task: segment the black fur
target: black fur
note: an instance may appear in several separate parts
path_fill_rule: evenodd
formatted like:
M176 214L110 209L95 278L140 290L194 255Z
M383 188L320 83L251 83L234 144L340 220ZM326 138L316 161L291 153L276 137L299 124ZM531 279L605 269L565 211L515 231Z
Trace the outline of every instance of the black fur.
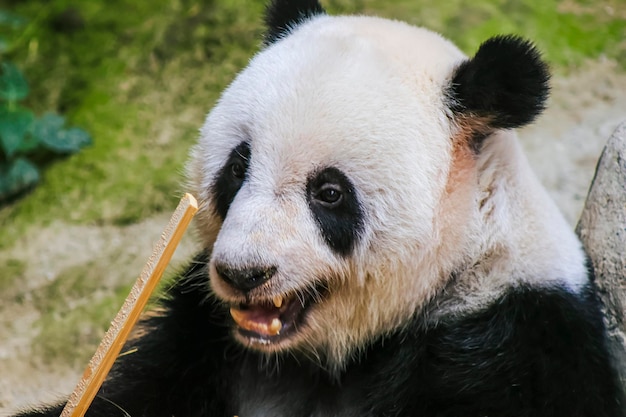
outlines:
M531 122L544 110L549 91L549 70L536 49L530 42L515 36L495 36L482 44L473 58L462 63L456 70L451 81L449 95L451 99L451 109L457 113L485 118L491 128L503 129L519 127Z
M207 254L198 256L164 302L165 312L144 322L147 333L127 345L126 349L138 348L136 352L120 357L89 411L87 417L129 415L134 417L207 416L250 416L260 413L269 416L312 416L529 417L624 417L624 402L606 350L603 324L597 300L590 288L577 295L560 288L513 288L482 311L452 320L443 320L433 327L425 326L418 314L408 326L374 342L350 362L339 376L333 376L306 357L290 356L266 358L232 342L227 307L208 294ZM59 416L61 405L46 411L26 413L21 416Z
M363 213L353 185L343 172L333 167L329 167L315 173L308 179L306 189L307 201L317 223L328 245L336 252L344 256L350 254L363 227ZM325 196L330 191L340 198L336 201L325 201L334 195Z
M273 43L285 36L294 28L306 20L317 15L325 14L325 11L318 0L273 0L269 5L266 11L266 25L268 29L265 36L265 44L268 45Z
M249 165L250 155L251 152L249 143L242 142L232 150L227 161L219 172L212 187L212 191L214 195L216 210L222 220L226 217L229 207L246 178Z

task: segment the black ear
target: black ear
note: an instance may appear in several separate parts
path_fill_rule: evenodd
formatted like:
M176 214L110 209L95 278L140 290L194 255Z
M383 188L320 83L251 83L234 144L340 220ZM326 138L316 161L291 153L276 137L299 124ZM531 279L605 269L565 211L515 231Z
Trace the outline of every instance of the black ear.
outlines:
M471 118L483 119L478 123L489 129L514 128L530 123L544 110L546 100L549 94L549 70L537 50L530 42L516 36L509 35L490 38L481 45L474 57L462 63L456 70L452 79L449 92L453 111L471 123Z
M307 19L318 15L325 14L325 11L320 4L318 0L271 0L266 11L266 20L267 30L264 41L267 46L276 41L290 32L295 27Z

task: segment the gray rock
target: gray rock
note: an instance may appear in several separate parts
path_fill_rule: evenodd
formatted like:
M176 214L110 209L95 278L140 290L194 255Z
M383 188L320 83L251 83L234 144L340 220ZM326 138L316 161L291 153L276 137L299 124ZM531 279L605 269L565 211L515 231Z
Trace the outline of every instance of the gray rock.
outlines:
M596 280L605 308L606 323L609 333L611 347L623 385L626 389L626 223L626 123L622 123L611 136L603 151L596 168L596 172L589 191L582 214L576 229L591 260L596 276Z

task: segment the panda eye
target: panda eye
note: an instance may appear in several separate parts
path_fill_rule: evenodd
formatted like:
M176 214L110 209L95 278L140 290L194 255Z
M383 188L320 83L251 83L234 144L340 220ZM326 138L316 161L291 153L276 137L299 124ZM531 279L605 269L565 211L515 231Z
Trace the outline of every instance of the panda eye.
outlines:
M212 186L212 192L217 212L222 219L225 219L231 203L234 199L245 180L248 170L251 153L250 145L246 142L242 142L234 148L229 155L228 159L218 173Z
M232 177L239 180L243 180L245 176L246 172L246 168L242 162L238 160L231 163L230 168L230 173Z
M318 203L325 207L330 209L338 207L341 203L343 198L343 194L341 188L336 184L325 183L321 186L314 196Z
M312 171L306 183L306 197L312 215L318 226L323 238L333 251L340 255L345 256L349 254L359 238L359 234L363 228L363 220L364 214L359 201L356 189L345 173L333 166Z

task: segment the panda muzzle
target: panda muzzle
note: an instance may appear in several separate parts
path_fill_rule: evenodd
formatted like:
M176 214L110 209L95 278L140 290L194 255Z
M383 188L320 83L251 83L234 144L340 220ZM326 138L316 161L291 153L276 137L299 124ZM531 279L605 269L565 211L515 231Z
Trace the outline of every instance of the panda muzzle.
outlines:
M239 328L243 330L265 338L278 336L285 330L292 328L304 306L300 303L292 302L292 299L286 299L281 296L277 296L270 302L263 302L256 304L242 304L230 307L230 313L233 319Z

